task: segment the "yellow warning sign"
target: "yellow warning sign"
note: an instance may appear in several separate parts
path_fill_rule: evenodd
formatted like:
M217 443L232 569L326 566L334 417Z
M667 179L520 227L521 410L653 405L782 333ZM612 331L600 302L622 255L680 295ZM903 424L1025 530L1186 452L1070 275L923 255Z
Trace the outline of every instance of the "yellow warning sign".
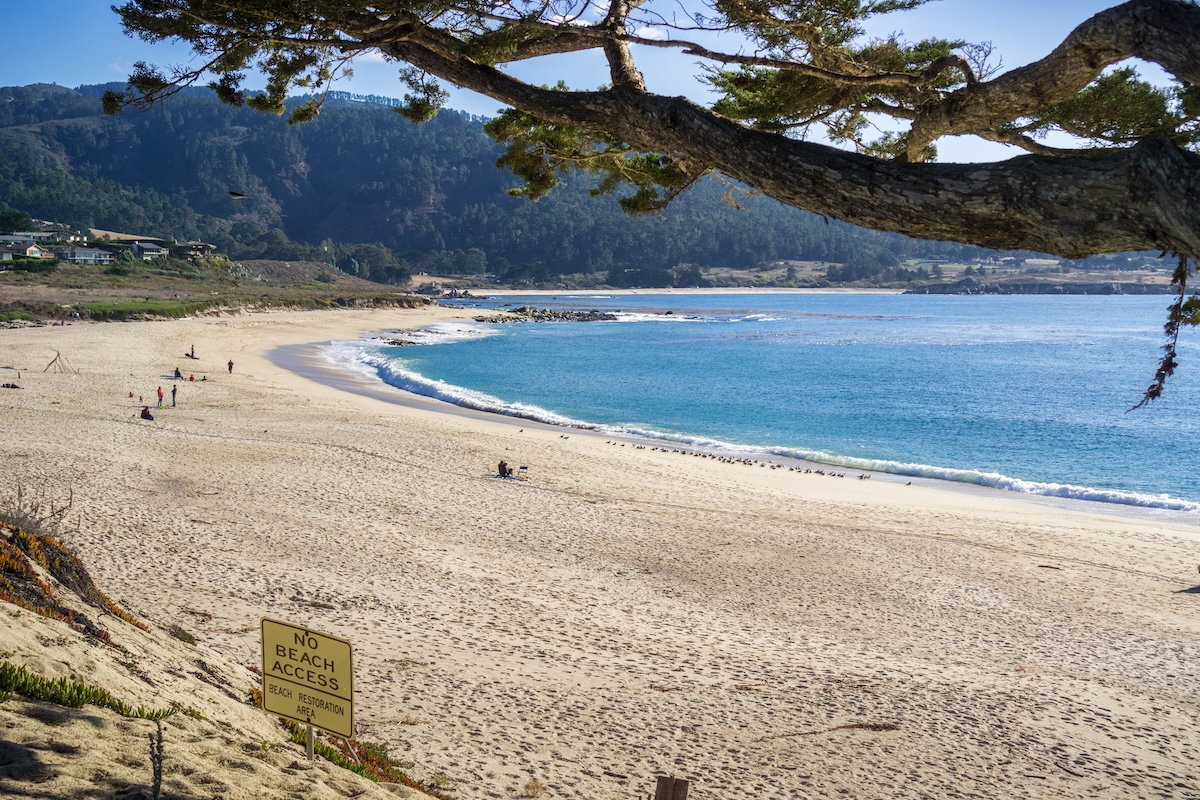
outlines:
M263 655L262 674L263 707L267 712L316 727L346 738L353 736L353 688L352 649L349 641L284 622L263 618L261 622Z

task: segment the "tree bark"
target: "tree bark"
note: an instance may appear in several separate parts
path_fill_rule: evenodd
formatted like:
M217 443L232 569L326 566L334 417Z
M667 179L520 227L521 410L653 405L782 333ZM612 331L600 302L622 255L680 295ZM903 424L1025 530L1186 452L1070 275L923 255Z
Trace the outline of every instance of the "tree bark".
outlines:
M484 93L508 105L551 122L608 131L641 150L666 153L687 163L689 172L713 168L782 203L866 227L926 239L955 241L1002 249L1027 249L1070 258L1134 250L1162 250L1200 258L1200 158L1165 139L1147 140L1134 147L1076 159L1030 155L992 164L940 164L891 162L746 128L687 100L632 91L558 92L534 87L444 50L409 41L385 46L388 53L455 84Z

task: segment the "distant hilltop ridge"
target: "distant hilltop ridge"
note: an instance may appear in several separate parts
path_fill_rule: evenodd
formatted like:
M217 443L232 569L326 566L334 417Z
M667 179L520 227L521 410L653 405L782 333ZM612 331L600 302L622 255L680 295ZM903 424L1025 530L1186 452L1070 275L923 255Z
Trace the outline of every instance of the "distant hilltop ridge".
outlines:
M233 259L326 260L354 277L402 285L415 274L478 276L506 285L607 285L619 288L722 285L714 269L772 273L738 276L730 285L810 286L821 285L907 285L931 280L918 272L923 263L970 264L1044 259L1046 254L995 251L953 243L916 240L826 220L753 194L739 195L736 208L722 201L727 185L703 180L659 214L631 217L620 210L613 196L590 196L595 181L579 174L564 175L558 188L536 203L509 194L519 181L495 165L503 149L483 132L482 118L444 110L428 123L416 126L388 110L400 101L384 96L334 92L317 120L293 127L273 116L224 105L207 89L192 87L147 113L101 114L100 98L109 85L65 87L41 85L0 88L0 204L83 230L131 231L163 238L209 242ZM772 264L820 264L818 269L773 272ZM374 249L347 253L348 244Z

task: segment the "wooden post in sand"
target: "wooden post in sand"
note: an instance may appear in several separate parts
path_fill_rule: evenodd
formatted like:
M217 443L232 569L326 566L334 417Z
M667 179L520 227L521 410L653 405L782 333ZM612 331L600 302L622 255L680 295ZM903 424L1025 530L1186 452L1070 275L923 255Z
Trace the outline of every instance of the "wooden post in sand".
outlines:
M681 779L665 776L657 776L657 785L654 800L686 800L689 782L685 779Z

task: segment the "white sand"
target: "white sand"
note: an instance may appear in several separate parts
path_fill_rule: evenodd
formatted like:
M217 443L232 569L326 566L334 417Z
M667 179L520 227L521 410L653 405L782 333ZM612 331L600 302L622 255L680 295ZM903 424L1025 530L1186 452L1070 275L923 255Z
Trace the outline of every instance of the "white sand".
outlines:
M625 446L585 433L394 403L317 384L273 365L264 354L280 344L354 338L361 331L418 326L451 314L432 307L418 311L282 313L155 323L93 324L0 331L0 369L23 390L0 390L0 487L46 485L74 495L81 529L69 538L112 597L156 624L178 622L234 663L258 664L258 620L265 615L315 628L354 642L359 739L387 742L421 780L437 776L459 798L512 798L535 776L559 797L645 798L659 773L691 778L694 800L754 797L1200 797L1200 593L1183 592L1199 582L1200 527L1171 519L1068 510L1007 495L801 474ZM128 392L151 398L176 367L210 381L179 384L179 406L140 422ZM531 466L527 484L493 478L499 459ZM82 374L41 372L59 350ZM180 358L194 343L199 360Z

